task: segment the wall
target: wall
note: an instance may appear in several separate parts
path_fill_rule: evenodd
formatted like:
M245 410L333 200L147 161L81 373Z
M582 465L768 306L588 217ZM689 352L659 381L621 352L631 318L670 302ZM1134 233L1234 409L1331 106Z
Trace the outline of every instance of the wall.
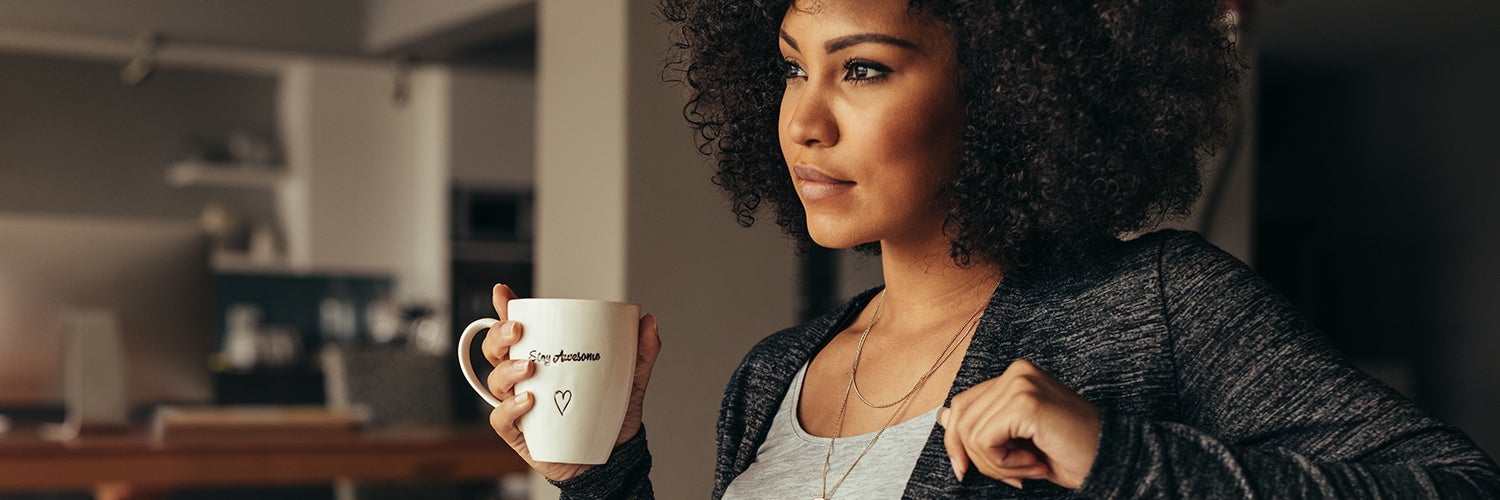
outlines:
M528 3L531 0L446 0L442 2L425 2L409 0L366 0L363 7L364 47L369 50L379 52L457 26L475 18L483 17Z
M628 188L626 184L629 171L626 129L629 98L625 81L629 66L624 52L628 43L625 2L615 1L588 4L567 2L544 3L539 9L536 202L536 287L539 296L626 300Z
M1457 0L1417 3L1390 0L1269 3L1261 15L1262 66L1312 79L1284 84L1275 99L1304 99L1306 103L1280 104L1287 113L1305 107L1305 115L1290 115L1281 121L1311 127L1324 146L1275 161L1304 161L1288 170L1305 172L1296 189L1326 191L1288 217L1302 219L1319 239L1301 250L1306 269L1276 285L1291 296L1317 297L1304 312L1347 352L1371 351L1405 360L1413 380L1411 395L1434 415L1464 430L1494 457L1500 450L1500 378L1493 376L1492 359L1500 353L1500 316L1493 304L1500 291L1500 268L1493 257L1500 254L1500 201L1492 192L1500 182L1493 145L1500 105L1500 61L1493 56L1500 47L1500 3ZM1333 117L1318 114L1339 109Z
M791 248L774 227L739 228L710 179L710 165L697 154L681 114L682 94L659 82L660 61L666 45L664 28L656 23L652 1L627 2L542 2L539 14L537 195L538 199L537 284L540 295L633 300L658 317L664 346L646 401L645 421L650 433L656 494L664 499L705 497L712 488L716 416L723 389L732 370L756 340L793 323L796 305Z
M533 78L527 74L421 66L411 72L409 100L400 104L392 97L397 74L390 65L346 60L269 57L286 67L281 77L216 70L188 69L166 63L143 85L128 88L118 82L119 66L70 59L0 53L7 72L0 88L0 211L153 216L195 220L206 203L225 203L249 223L268 222L280 226L294 269L324 272L360 272L395 276L398 296L443 304L448 294L447 202L450 164L461 169L460 181L505 187L530 186L533 167ZM191 135L221 141L235 129L282 137L292 180L284 190L205 187L172 188L164 181L167 167L187 154L184 142Z
M308 214L311 220L306 232L311 266L326 269L370 269L394 271L400 296L441 304L448 298L448 194L451 183L500 187L529 187L533 180L533 80L530 75L426 66L413 70L409 79L410 92L404 102L394 99L395 72L388 65L324 63L305 68L309 106L289 112L305 114L306 165Z
M409 101L400 104L393 99L393 73L386 67L361 64L323 64L302 69L311 73L306 122L307 160L306 169L309 263L314 269L366 269L394 273L402 298L443 301L447 297L446 260L446 209L448 74L440 68L413 73Z
M1500 203L1493 190L1500 185L1500 170L1493 147L1498 128L1494 117L1500 116L1500 98L1494 91L1500 87L1500 64L1491 51L1478 46L1471 52L1454 54L1442 62L1437 74L1436 115L1431 126L1438 150L1435 158L1411 166L1420 175L1432 175L1434 167L1441 168L1442 175L1433 175L1440 196L1436 201L1439 214L1431 220L1437 245L1444 251L1433 259L1437 296L1433 298L1435 323L1449 335L1440 341L1436 356L1450 369L1432 385L1446 389L1447 417L1470 434L1493 457L1500 457L1500 379L1494 372L1494 358L1500 354L1500 314L1494 303L1500 292L1500 230Z
M270 78L191 70L162 69L142 86L129 88L119 83L117 65L0 53L0 67L6 68L0 82L0 198L0 211L93 215L126 215L194 219L206 202L216 199L245 210L250 218L272 218L272 203L268 193L221 189L176 189L165 184L165 168L185 155L185 139L194 135L222 141L233 130L275 133L274 100L276 83Z
M537 89L535 71L493 71L455 70L452 75L451 92L453 103L450 123L451 175L455 183L468 186L530 189L535 181L537 129L536 125Z
M1268 180L1267 186L1282 184L1308 201L1262 214L1260 243L1269 251L1298 256L1286 260L1301 268L1288 279L1271 279L1351 357L1387 356L1410 383L1405 389L1438 417L1462 428L1493 456L1500 448L1500 378L1494 377L1492 359L1500 353L1500 314L1494 306L1500 272L1493 255L1500 255L1500 204L1492 190L1499 182L1493 146L1500 105L1500 61L1493 56L1500 47L1500 4L1457 0L1423 3L1346 0L1275 3L1262 12L1263 68L1279 72L1275 93L1265 97L1266 110L1276 110L1279 126L1268 126L1268 154L1265 172L1294 179ZM1303 227L1300 244L1271 239L1297 225Z
M652 11L655 1L630 1L629 94L630 228L627 286L630 296L646 305L660 317L664 349L646 410L651 425L658 494L665 498L699 498L711 491L715 450L715 425L722 394L732 372L752 346L763 337L795 323L797 311L794 248L768 216L752 229L738 227L720 190L710 182L712 163L698 154L682 113L682 88L661 83L661 61L668 44L665 30Z
M121 37L128 41L142 30L154 30L169 43L175 40L228 45L243 45L308 52L348 54L359 53L362 32L361 0L259 0L252 2L233 0L141 0L126 2L107 0L52 0L42 1L9 0L0 2L0 27L55 31Z

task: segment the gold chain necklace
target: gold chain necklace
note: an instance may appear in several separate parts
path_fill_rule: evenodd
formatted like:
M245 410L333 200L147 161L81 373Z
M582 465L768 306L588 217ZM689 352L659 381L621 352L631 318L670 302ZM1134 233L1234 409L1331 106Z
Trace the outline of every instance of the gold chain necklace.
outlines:
M973 312L960 327L945 349L928 370L908 392L893 402L885 404L878 404L872 403L861 394L857 381L857 369L865 339L863 335L856 349L854 366L852 370L851 379L852 388L854 393L862 403L871 408L883 409L895 406L914 396L918 389L922 386L921 382L933 375L940 366L949 359L959 346L964 333L968 328L970 324L975 322L989 301L985 301L981 306Z
M983 309L983 304L959 329L949 347L934 368L922 376L907 395L898 400L899 408L886 421L856 457L851 465L834 484L832 489L827 488L827 476L836 439L841 435L843 419L846 411L851 390L855 390L855 376L863 346L870 332L881 317L885 295L883 289L871 322L862 332L850 370L850 377L841 401L840 410L836 419L834 436L830 439L822 472L822 486L821 495L813 500L828 500L885 431L899 416L904 414L913 400L912 396L923 386L938 366L952 354L967 328Z

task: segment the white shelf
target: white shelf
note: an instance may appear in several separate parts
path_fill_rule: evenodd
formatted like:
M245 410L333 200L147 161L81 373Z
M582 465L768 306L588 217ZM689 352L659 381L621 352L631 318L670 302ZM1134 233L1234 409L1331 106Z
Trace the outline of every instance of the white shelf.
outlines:
M294 274L303 270L295 267L282 255L269 260L253 258L247 253L232 252L220 250L214 252L211 256L211 267L217 272L222 272L244 274Z
M242 252L218 250L211 254L211 267L216 273L225 274L297 276L349 276L353 277L390 276L392 271L383 268L354 266L314 266L294 263L284 255L279 255L270 260L258 259Z
M193 161L184 161L172 165L167 169L166 178L168 184L177 187L229 187L273 189L290 177L284 168L273 166L238 164L222 164Z

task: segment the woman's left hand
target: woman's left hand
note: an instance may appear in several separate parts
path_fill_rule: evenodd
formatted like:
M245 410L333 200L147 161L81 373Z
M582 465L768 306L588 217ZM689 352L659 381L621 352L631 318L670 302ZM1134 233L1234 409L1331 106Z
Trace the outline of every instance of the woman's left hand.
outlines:
M971 463L983 474L1020 488L1022 479L1045 479L1069 489L1079 488L1097 456L1100 427L1100 413L1097 407L1025 359L1013 362L1001 376L978 384L953 397L951 407L940 410L939 421L945 428L944 443L960 482Z

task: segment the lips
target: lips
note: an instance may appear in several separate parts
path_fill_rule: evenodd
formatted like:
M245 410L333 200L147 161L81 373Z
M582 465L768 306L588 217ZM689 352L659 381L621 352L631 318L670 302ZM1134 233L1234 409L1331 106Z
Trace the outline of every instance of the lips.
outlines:
M832 197L849 191L855 186L855 182L837 178L829 175L812 167L799 165L792 168L793 172L796 178L801 181L796 185L803 202L812 202Z
M829 183L853 183L852 181L836 178L826 174L812 167L799 165L793 167L794 174L800 179L806 182Z

